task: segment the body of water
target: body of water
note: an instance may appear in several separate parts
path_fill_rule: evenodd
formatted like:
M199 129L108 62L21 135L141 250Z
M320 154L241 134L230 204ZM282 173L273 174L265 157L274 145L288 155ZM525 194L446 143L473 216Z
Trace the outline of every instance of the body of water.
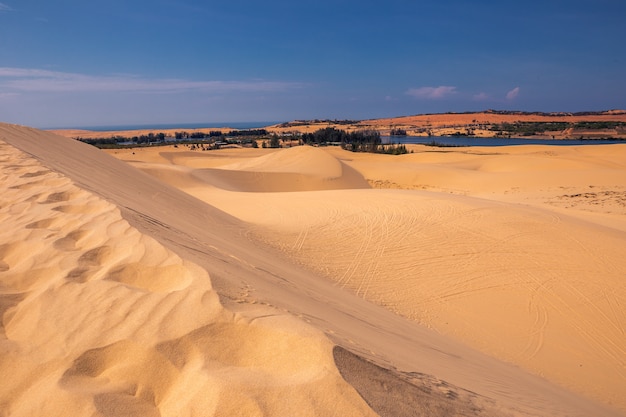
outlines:
M428 144L434 142L446 146L498 146L521 145L532 145L536 144L543 145L562 145L560 146L610 144L622 143L626 144L626 140L612 139L595 139L589 140L567 139L563 140L541 139L509 138L490 138L468 137L450 136L424 137L402 136L381 136L383 144Z

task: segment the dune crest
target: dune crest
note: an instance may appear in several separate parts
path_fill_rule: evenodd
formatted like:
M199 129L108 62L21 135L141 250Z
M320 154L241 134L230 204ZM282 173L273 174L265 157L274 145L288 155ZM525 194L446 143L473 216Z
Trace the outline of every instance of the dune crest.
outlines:
M247 192L292 192L337 189L361 189L370 187L366 180L355 170L323 149L307 146L298 146L284 149L225 149L218 152L164 151L157 154L144 149L136 150L114 150L115 156L126 161L166 183L191 193L216 188L230 191Z
M254 307L235 312L223 308L205 270L173 254L153 239L138 232L123 219L117 207L73 184L69 179L47 168L30 156L0 141L0 281L0 372L7 377L0 381L0 414L14 416L51 415L93 416L290 415L374 415L365 402L342 378L334 364L331 342L321 333L267 307Z
M300 146L291 148L282 149L260 156L210 169L196 171L193 175L207 184L231 191L254 192L286 192L337 189L368 188L367 182L354 170L323 150L308 146Z
M249 159L249 160L221 166L220 169L241 171L266 172L297 173L314 176L324 179L331 179L336 178L342 175L342 169L341 164L338 160L321 149L309 146L296 146L296 147L281 149L263 156Z

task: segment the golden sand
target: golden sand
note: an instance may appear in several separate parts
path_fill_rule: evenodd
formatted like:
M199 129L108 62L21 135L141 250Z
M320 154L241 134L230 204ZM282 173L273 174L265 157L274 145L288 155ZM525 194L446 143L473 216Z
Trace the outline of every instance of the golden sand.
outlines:
M578 147L536 146L440 149L415 146L412 154L397 156L350 153L337 148L235 149L201 152L178 147L106 151L112 156L84 144L33 129L0 124L1 236L0 245L1 369L0 406L7 415L333 415L410 415L419 405L427 415L624 415L626 262L622 253L626 242L626 147L622 145ZM359 353L387 369L356 359L342 348Z
M289 415L374 415L355 390L342 379L334 363L332 344L323 334L284 314L263 307L236 313L222 307L206 271L170 252L152 238L138 232L124 220L116 206L76 186L67 178L47 168L35 159L0 141L0 171L2 204L0 208L0 304L2 316L0 331L0 369L3 377L0 383L0 414L10 416L59 415L82 416ZM4 126L0 134L12 134Z
M278 248L298 262L364 298L443 333L453 336L484 352L520 366L579 393L624 408L625 369L626 260L622 254L626 241L626 145L565 147L531 146L443 150L415 145L413 154L399 156L356 154L334 148L303 147L278 150L227 150L201 153L170 149L140 149L131 158L128 151L110 151L114 155L253 225L255 237ZM365 190L363 179L374 188Z

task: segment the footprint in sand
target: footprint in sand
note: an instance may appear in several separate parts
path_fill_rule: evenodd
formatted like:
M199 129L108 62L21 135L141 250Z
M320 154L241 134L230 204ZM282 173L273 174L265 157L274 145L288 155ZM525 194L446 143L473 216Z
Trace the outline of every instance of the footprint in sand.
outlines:
M54 248L58 250L65 251L73 251L78 250L77 244L82 238L86 236L89 232L85 230L78 229L73 231L69 233L64 237L57 240L53 243Z
M54 218L49 218L47 219L40 220L30 223L24 227L27 229L47 229L51 226L52 226L55 220Z
M11 264L19 261L19 250L24 245L17 242L9 242L11 243L0 244L0 272L5 272L11 270Z
M73 366L65 372L60 382L65 389L84 392L86 390L94 393L94 404L101 415L108 416L131 415L160 416L159 407L164 401L179 378L179 371L161 354L154 349L144 347L127 339L104 347L89 350L75 360Z
M5 335L5 325L10 322L16 311L10 311L15 307L23 301L26 297L27 293L12 293L10 294L0 294L0 335Z
M46 170L43 170L39 171L30 173L26 173L20 176L20 178L32 178L37 177L50 173L51 171Z
M65 191L63 192L51 193L48 197L43 203L43 204L52 203L56 203L69 201L72 197L72 193Z
M110 246L101 246L90 250L81 255L78 261L78 266L70 271L66 276L66 279L73 282L84 283L90 280L94 276L93 269L102 267L111 257L112 253Z
M111 270L106 278L108 280L117 282L137 288L153 292L167 292L180 290L186 287L190 283L190 279L184 265L178 264L155 266L148 265L141 263L129 263L120 265Z

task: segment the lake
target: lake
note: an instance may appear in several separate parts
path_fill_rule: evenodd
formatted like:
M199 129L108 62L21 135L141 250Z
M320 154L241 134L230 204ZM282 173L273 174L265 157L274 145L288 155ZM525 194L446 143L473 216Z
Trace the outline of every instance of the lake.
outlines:
M588 140L568 139L562 140L540 139L508 138L489 138L449 136L425 137L403 136L381 136L383 144L428 144L433 142L448 146L498 146L521 145L558 145L562 146L583 145L614 144L622 143L626 144L626 140L612 139L598 139Z

